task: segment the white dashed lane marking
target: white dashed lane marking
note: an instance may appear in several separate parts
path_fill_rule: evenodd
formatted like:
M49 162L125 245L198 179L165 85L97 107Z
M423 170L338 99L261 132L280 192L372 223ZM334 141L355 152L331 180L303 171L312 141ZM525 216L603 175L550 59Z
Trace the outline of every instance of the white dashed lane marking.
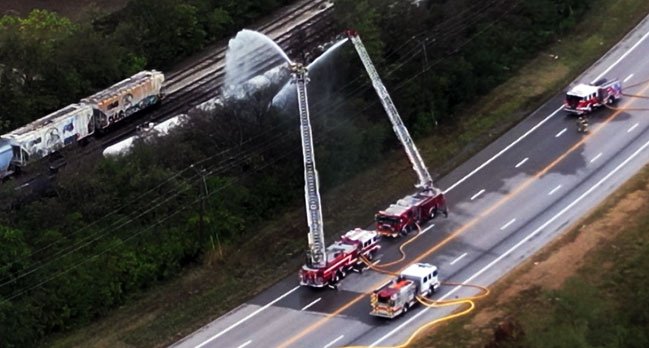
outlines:
M516 221L516 218L514 218L508 222L500 228L500 230L504 230Z

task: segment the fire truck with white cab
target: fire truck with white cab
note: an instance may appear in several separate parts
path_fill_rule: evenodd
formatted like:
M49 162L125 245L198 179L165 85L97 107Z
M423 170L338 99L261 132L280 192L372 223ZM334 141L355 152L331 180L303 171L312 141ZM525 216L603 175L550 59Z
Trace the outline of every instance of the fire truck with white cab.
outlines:
M374 231L370 231L357 228L348 232L338 241L326 248L326 254L327 262L325 267L314 267L307 258L307 263L302 267L299 273L300 284L305 286L318 287L330 286L335 288L338 282L349 273L354 270L364 266L363 262L360 259L360 255L372 261L381 246L378 245L379 235Z
M308 78L307 69L301 64L291 63L290 67L293 81L297 86L298 105L303 156L305 187L305 203L309 230L308 235L309 246L306 257L306 263L299 272L300 284L305 286L318 287L330 286L335 288L338 282L352 270L362 264L361 256L372 259L380 248L378 244L379 236L375 231L356 229L348 232L338 241L326 248L323 227L321 202L319 190L319 181L315 158L308 104L307 88Z
M436 266L425 263L416 263L409 266L400 273L398 277L374 291L371 297L371 315L391 319L407 312L412 306L416 304L418 296L427 297L437 291L441 284L438 278L438 271Z
M570 113L580 115L586 114L591 112L595 109L603 106L615 104L622 96L622 84L618 79L608 82L604 78L592 84L579 84L575 86L566 93L566 97L564 103L564 110Z

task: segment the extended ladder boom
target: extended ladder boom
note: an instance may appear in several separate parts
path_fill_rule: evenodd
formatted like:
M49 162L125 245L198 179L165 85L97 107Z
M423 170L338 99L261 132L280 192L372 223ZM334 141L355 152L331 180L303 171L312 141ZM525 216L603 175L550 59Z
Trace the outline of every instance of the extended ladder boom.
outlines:
M319 190L319 181L315 163L311 126L310 121L306 86L308 81L307 69L303 65L292 63L291 66L293 80L297 87L298 105L299 109L305 180L305 197L307 217L309 232L308 238L309 242L308 261L310 267L319 268L325 267L327 262L321 210L321 202Z
M354 46L368 74L384 108L393 126L393 128L399 140L402 144L410 161L418 177L419 183L415 186L421 189L433 189L433 181L431 175L426 167L420 154L401 118L394 104L368 54L359 36L356 32L349 30L347 34Z

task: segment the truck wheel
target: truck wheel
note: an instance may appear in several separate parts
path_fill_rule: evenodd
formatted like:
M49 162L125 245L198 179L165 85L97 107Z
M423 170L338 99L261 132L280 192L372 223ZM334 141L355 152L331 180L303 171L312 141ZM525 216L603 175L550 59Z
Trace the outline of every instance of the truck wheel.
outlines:
M404 306L403 310L403 314L406 314L408 312L409 308L409 303L406 303Z
M433 209L432 207L430 214L429 213L430 217L431 220L436 218L438 214L438 209L439 208L435 207Z

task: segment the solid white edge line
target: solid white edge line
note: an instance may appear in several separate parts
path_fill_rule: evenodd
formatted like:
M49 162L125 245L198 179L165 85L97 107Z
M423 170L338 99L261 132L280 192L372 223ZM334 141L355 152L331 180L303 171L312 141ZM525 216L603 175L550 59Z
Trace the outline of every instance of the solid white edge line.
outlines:
M553 194L562 187L562 185L558 185L558 186L551 190L548 194L548 195L552 195Z
M556 138L560 137L563 133L567 131L567 128L565 128L563 129L556 134L555 137Z
M514 218L512 219L500 228L501 231L504 230L516 221L516 218Z
M638 42L637 42L612 64L593 80L592 83L594 83L598 80L600 79L609 72L618 64L640 45L648 36L649 38L649 31L642 36Z
M446 194L470 177L507 151L537 129L564 108L561 106L551 113L529 130L496 154L451 186L442 192ZM214 339L229 331L234 327L241 324L239 323L247 320L261 311L282 299L299 288L301 286L296 286L296 287L258 310L245 318L229 327L223 331L197 346L194 348L200 348ZM646 34L619 58L599 75L593 82L598 80L613 68L634 50L649 36L649 31ZM423 230L424 232L428 230L428 228Z
M594 157L590 160L590 163L592 163L598 159L598 158L602 156L602 152L599 153Z
M529 160L529 157L527 157L525 158L517 164L516 163L515 168L519 168L521 166Z
M640 123L635 123L634 125L630 127L627 131L627 133L629 133L635 129L639 124Z
M323 347L324 348L328 348L334 345L337 341L341 340L344 336L345 335L340 335L340 336L333 340Z
M313 301L307 305L302 308L301 311L305 311L304 310L309 308L314 305L320 301L321 301L322 298L321 297Z
M476 278L499 262L532 238L572 208L595 190L643 151L649 146L649 141L648 141L599 181L568 205L520 241L484 267L460 284L466 284L471 282ZM431 307L427 307L422 310L394 329L370 345L370 347L374 347L382 342L404 327L408 325L414 320L428 311ZM437 300L442 301L458 291L463 286L456 286Z
M435 226L435 224L431 224L431 225L427 227L419 232L419 235L421 235L425 233L429 230Z
M623 80L623 83L625 83L629 80L635 75L632 73Z
M473 200L480 196L481 194L485 192L485 189L481 189L478 193L474 194L470 199L471 200Z
M464 253L455 259L451 262L450 263L449 265L453 265L457 262L463 258L467 255L467 252Z
M276 299L260 308L255 311L237 322L231 325L227 328L198 345L194 348L200 348L204 346L212 341L217 338L228 332L242 323L281 300L295 291L301 287L298 285Z
M252 340L250 340L246 342L239 346L238 348L243 348L247 346L251 343L252 343Z
M541 126L560 111L564 108L561 106L529 130L488 160L483 163L475 169L451 186L442 192L446 194L453 189L470 177L499 157Z

